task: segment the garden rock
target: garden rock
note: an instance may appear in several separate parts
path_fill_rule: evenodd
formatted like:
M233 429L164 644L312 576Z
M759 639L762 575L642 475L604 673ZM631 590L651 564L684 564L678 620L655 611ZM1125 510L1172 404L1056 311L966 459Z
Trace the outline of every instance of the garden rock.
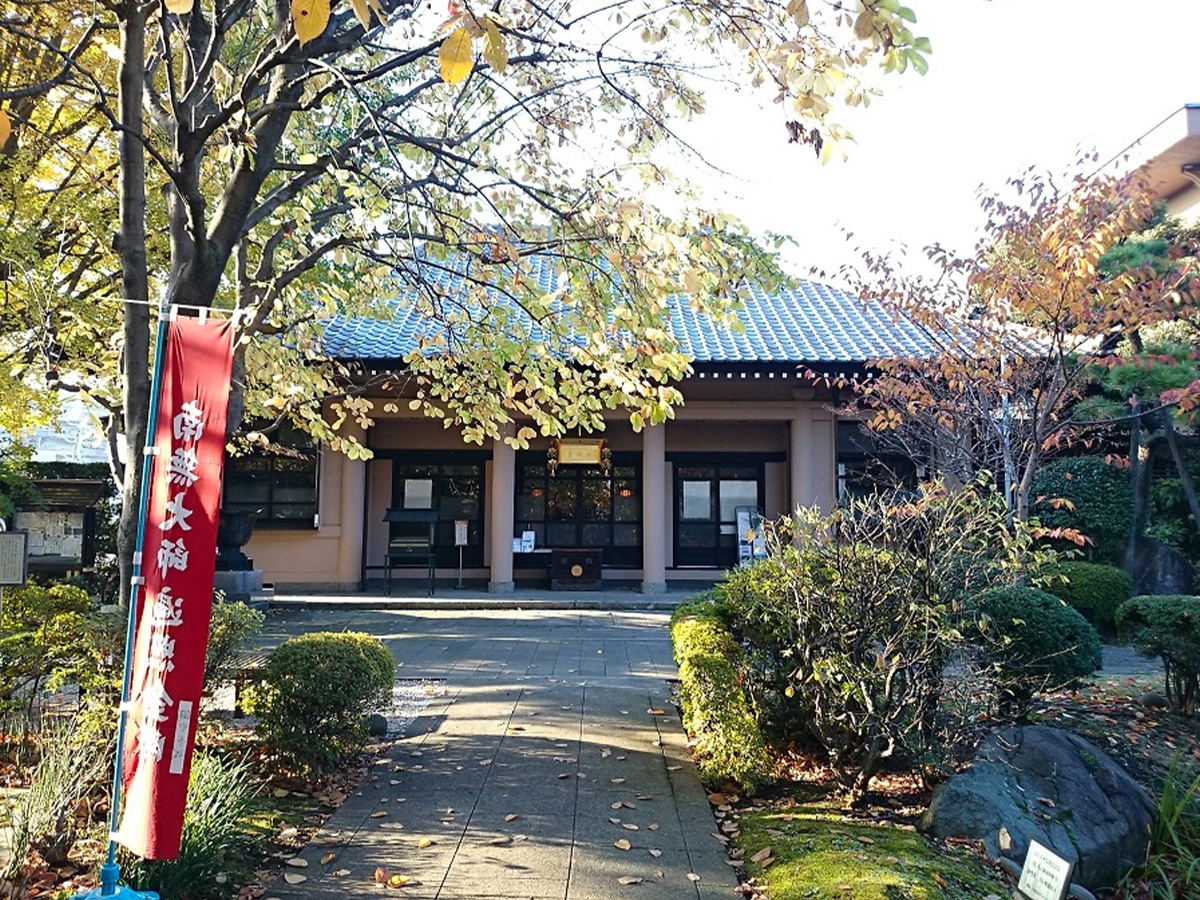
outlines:
M1194 581L1197 574L1196 569L1186 557L1178 551L1155 539L1144 537L1138 540L1129 573L1132 581L1134 595L1180 594L1192 594Z
M923 829L939 837L967 837L982 840L989 855L1023 862L1032 838L1076 864L1073 880L1090 889L1113 887L1129 868L1143 861L1156 808L1146 793L1116 762L1086 740L1068 732L1042 725L1007 726L987 736L970 768L938 787L922 823Z

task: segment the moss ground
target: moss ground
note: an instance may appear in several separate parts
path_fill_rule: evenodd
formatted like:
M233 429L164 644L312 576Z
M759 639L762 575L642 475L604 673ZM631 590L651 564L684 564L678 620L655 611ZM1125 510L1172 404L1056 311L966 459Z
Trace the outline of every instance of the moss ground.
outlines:
M888 825L879 825L846 820L835 808L812 803L785 809L773 809L741 814L738 844L744 851L748 878L755 878L770 900L948 900L980 900L989 896L1006 897L1010 891L974 856L964 851L945 848L910 830ZM767 847L775 861L766 868L751 859Z

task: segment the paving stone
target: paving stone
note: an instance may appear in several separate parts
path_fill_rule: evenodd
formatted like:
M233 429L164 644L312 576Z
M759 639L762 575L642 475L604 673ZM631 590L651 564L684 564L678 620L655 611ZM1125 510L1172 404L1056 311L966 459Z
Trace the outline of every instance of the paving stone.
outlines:
M351 628L384 634L405 678L445 677L440 691L371 772L378 777L345 802L315 840L306 857L336 850L338 860L301 886L275 885L267 895L289 900L370 896L384 890L371 882L377 864L419 881L404 888L403 897L436 900L526 897L532 900L709 900L732 897L735 880L721 845L710 836L715 827L664 679L675 675L663 613L528 613L362 612L304 610L271 619L273 640L290 632ZM640 884L622 885L617 879L627 875L644 878ZM435 844L418 850L416 840L432 836ZM350 876L334 878L333 868L350 869ZM627 852L613 845L621 839L630 842ZM699 883L687 880L688 871L701 876ZM324 842L336 833L336 848Z

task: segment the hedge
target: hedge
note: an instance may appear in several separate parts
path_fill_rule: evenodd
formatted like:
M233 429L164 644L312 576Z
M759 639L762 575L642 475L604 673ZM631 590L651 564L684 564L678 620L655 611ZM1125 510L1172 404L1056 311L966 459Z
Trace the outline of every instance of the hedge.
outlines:
M694 748L702 778L711 783L735 782L750 793L770 780L771 762L760 730L739 680L736 662L739 656L737 643L720 618L720 605L710 602L687 604L672 617L671 633L674 655L679 667L681 708L684 727L694 738Z
M1131 578L1122 569L1109 565L1079 561L1068 561L1061 563L1047 573L1048 577L1044 589L1065 602L1089 618L1101 630L1110 633L1116 631L1115 617L1117 608L1132 596Z

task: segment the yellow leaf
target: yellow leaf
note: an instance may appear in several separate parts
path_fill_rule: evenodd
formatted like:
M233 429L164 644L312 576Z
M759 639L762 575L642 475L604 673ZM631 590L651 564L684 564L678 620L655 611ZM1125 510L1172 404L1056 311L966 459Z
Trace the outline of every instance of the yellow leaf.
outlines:
M367 0L350 0L354 12L357 19L365 30L370 30L370 12L367 4Z
M387 882L390 887L402 887L408 883L410 879L406 876L397 874L390 877Z
M292 0L291 7L291 14L297 38L302 46L322 34L328 23L330 16L330 0Z
M380 23L385 25L388 24L388 17L378 0L367 0L369 6L376 16Z
M0 109L0 148L6 143L11 132L11 123L6 113Z
M483 21L484 31L483 56L495 71L502 74L505 70L508 62L508 57L505 45L504 39L494 21L486 17Z
M473 67L473 53L472 42L466 28L460 26L445 38L439 50L439 61L442 78L447 83L453 85L463 81L470 73Z
M193 7L193 0L166 0L165 4L168 11L177 14L186 14L191 12Z

